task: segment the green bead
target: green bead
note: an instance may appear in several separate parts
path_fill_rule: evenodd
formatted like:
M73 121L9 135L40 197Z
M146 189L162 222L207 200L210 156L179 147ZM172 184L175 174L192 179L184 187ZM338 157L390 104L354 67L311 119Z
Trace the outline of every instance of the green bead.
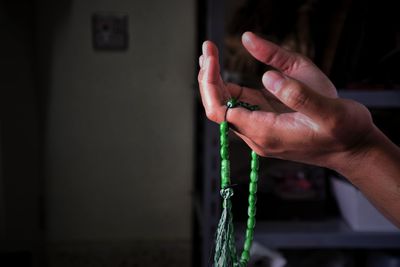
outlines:
M250 229L254 229L255 225L256 222L254 217L249 217L247 221L247 228Z
M257 196L254 194L250 194L248 198L249 205L254 205L255 207L257 200Z
M229 155L228 146L222 146L220 150L220 155L222 159L228 159L229 157Z
M250 182L249 189L250 194L255 194L257 191L257 183L253 182Z
M223 146L228 146L229 144L228 136L223 134L221 134L220 139L220 145Z
M249 252L251 248L254 235L254 229L256 222L255 218L256 212L256 204L257 200L256 193L258 188L257 183L259 177L258 173L259 165L259 157L253 150L251 153L251 166L248 203L248 214L246 234L243 249L240 260L240 262L237 262L233 265L243 267L247 266L250 258L250 254ZM229 149L229 135L228 137L229 126L227 122L222 122L220 125L220 136L221 176L221 195L224 200L222 204L227 212L231 212L232 203L229 199L231 195L226 194L234 191L230 188L226 188L230 186L230 172ZM235 99L231 99L227 104L228 108L239 106L252 110L254 106L247 103L240 103ZM231 229L231 234L233 234L233 229Z
M225 188L226 186L230 185L230 176L228 174L224 173L225 174L221 174L221 188Z
M222 175L221 178L221 188L224 188L225 186L230 184L230 181L229 176L225 175Z
M256 207L252 205L249 205L248 210L248 216L251 217L255 217L256 213Z
M221 176L228 175L229 177L230 171L230 161L227 159L222 159L221 162Z
M253 240L254 234L253 229L246 229L246 234L245 238L248 239Z
M248 251L243 251L241 255L241 262L247 263L249 260L250 256Z
M251 182L255 182L255 184L258 180L258 173L255 171L251 171L250 176L250 180Z
M228 100L227 105L228 108L232 108L236 107L238 102L237 103L237 99L233 98L232 98Z
M258 171L259 167L259 161L254 159L251 161L251 170L253 170Z
M223 121L220 125L220 131L221 135L222 133L226 134L228 132L229 126L228 128L228 123L227 121Z
M246 239L244 243L244 251L250 251L252 245L252 241L254 240L250 239Z
M230 185L230 181L229 177L222 177L221 180L221 188L224 188Z
M227 159L222 159L221 162L221 169L224 169L229 170L230 165L230 161Z

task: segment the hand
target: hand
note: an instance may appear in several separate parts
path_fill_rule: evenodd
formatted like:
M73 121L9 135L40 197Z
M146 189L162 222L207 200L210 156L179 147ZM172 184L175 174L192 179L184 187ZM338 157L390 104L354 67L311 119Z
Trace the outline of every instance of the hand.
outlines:
M208 118L218 123L224 120L226 110L225 103L231 97L240 96L240 100L261 106L261 111L251 111L239 107L231 109L227 112L227 120L238 135L259 155L279 158L307 163L326 167L336 170L347 178L362 191L377 208L400 228L400 149L387 138L373 123L369 111L362 105L354 101L337 98L336 89L325 75L307 59L299 55L285 50L251 33L245 33L242 39L243 45L255 58L277 69L277 71L267 71L261 79L266 89L258 90L246 88L242 89L238 85L224 83L219 74L218 55L217 47L209 41L203 44L203 54L200 58L201 69L198 77L202 99Z
M201 67L198 78L202 100L208 118L218 123L223 121L226 109L225 103L229 98L240 96L240 100L261 106L261 111L249 111L243 108L230 109L227 114L227 120L238 135L257 153L262 156L274 157L334 168L340 158L348 159L348 155L357 155L362 154L375 130L368 110L357 102L337 98L336 89L326 76L309 60L298 54L287 51L247 31L243 36L242 41L244 46L254 58L274 68L278 71L269 71L264 74L262 81L266 89L258 90L247 88L242 88L238 85L224 82L219 74L218 51L215 45L208 41L203 44L203 55L198 59Z

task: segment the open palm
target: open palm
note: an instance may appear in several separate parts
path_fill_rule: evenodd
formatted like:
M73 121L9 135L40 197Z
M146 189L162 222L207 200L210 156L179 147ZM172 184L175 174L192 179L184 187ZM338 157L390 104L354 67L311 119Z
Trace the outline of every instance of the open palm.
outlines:
M227 115L227 119L234 130L248 145L260 155L287 159L320 165L324 165L324 155L328 151L341 151L345 147L354 143L359 132L348 135L342 127L350 127L357 125L362 130L369 128L371 123L368 111L362 106L351 101L338 99L336 89L329 79L308 59L300 55L286 50L249 32L243 34L242 41L244 46L254 58L272 67L279 71L268 71L263 78L263 83L267 90L263 89L259 90L247 88L231 83L226 83L221 79L217 47L212 42L208 41L203 44L203 53L199 61L201 68L198 77L202 99L208 118L218 123L224 120L226 109L226 101L232 97L239 97L241 101L258 105L261 110L254 112L241 108L230 110ZM346 114L350 114L349 110L353 111L354 116L342 116Z

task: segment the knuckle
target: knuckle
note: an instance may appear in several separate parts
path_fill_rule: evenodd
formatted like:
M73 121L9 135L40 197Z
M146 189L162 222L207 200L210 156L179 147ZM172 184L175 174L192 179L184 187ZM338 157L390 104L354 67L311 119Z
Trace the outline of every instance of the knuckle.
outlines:
M297 83L291 83L286 89L283 93L284 95L285 102L289 104L289 106L295 109L295 110L303 107L306 106L309 100L309 96L305 93L302 87Z
M261 150L257 150L256 152L259 156L263 157L267 157L271 155L266 152L268 151Z
M207 118L211 120L211 121L218 122L218 113L215 108L209 107L205 110Z
M281 137L274 129L277 122L278 115L273 113L267 113L264 117L264 121L262 121L263 127L257 127L257 135L253 139L256 144L259 147L268 154L277 152L283 150L283 141Z
M328 117L325 117L324 120L327 126L329 132L334 136L340 135L341 134L338 134L343 132L343 125L347 125L348 123L347 122L352 119L351 118L352 110L354 109L354 105L356 102L350 100L346 100L342 99L340 101L336 101L330 113L332 114Z
M280 149L281 145L281 141L279 138L273 137L268 137L270 138L265 138L261 139L258 143L260 147L262 147L265 151L274 152L272 151L277 151Z

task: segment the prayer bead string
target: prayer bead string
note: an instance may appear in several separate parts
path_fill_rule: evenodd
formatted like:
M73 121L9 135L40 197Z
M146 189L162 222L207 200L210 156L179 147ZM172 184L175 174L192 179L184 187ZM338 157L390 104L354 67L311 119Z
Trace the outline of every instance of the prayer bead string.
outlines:
M229 125L227 121L227 113L230 108L234 108L239 106L251 110L258 110L258 106L251 105L247 103L239 101L233 98L227 102L227 109L225 113L225 120L220 125L220 145L221 167L221 195L224 199L223 204L223 209L229 209L228 212L231 212L231 203L227 201L234 192L231 188L229 150L229 140L228 135L229 129ZM257 198L256 198L259 163L259 157L253 150L251 153L251 167L249 188L248 207L248 214L247 225L243 249L239 262L234 263L234 266L238 266L242 267L247 266L250 258L250 251L253 239L254 233L256 209L256 204ZM236 254L235 244L229 244L232 253ZM235 261L236 255L231 255L231 258ZM233 232L233 227L229 230ZM225 266L225 262L220 266ZM218 263L214 264L218 266Z

